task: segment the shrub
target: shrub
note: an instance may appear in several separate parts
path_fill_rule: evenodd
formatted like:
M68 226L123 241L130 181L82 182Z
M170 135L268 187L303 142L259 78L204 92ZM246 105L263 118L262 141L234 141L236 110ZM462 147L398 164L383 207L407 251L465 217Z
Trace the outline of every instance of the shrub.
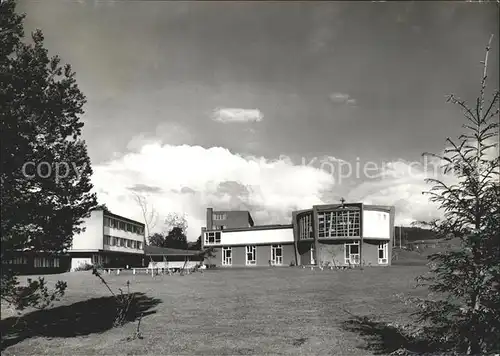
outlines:
M81 265L79 265L76 269L75 267L75 271L88 271L93 269L95 267L91 264L86 263Z

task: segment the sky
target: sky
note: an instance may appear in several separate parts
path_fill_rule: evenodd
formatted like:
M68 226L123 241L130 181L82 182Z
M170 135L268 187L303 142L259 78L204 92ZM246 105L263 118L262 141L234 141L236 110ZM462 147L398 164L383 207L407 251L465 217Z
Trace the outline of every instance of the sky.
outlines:
M423 181L434 171L422 162L422 152L442 152L446 138L459 136L464 119L458 107L446 102L446 95L453 93L468 101L475 100L479 89L485 47L491 33L498 35L498 7L493 3L425 2L228 2L20 0L18 10L27 14L25 28L27 33L38 27L43 31L48 52L73 65L80 88L88 99L82 121L94 173L92 181L99 200L117 214L141 220L141 211L133 196L139 193L160 216L154 230L165 229L161 220L170 213L185 214L188 221L188 240L196 240L204 223L206 208L250 210L257 224L290 223L291 210L310 208L313 204L336 203L343 197L349 202L395 205L397 225L440 216L440 212L421 193L432 187ZM498 36L490 53L489 89L498 88Z

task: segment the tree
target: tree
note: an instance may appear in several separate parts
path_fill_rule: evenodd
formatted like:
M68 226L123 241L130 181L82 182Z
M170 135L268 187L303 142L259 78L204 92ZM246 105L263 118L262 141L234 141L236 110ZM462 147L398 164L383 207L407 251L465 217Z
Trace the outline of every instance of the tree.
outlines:
M155 233L149 237L149 243L147 243L151 246L162 247L166 247L166 241L165 236L159 233Z
M194 250L201 250L201 246L202 246L201 242L202 236L200 235L196 241L197 242L192 243L189 248L189 249Z
M44 38L40 29L31 34L32 44L24 43L23 16L15 13L15 1L8 0L0 2L0 67L1 173L1 254L2 260L13 251L41 251L59 253L69 248L74 234L81 231L80 225L91 209L97 204L95 195L91 193L92 185L90 181L92 171L85 143L80 137L83 124L80 119L86 99L76 84L74 73L69 65L62 66L59 56L49 57L43 43ZM45 306L45 302L64 294L65 284L59 282L54 293L49 295L43 279L29 283L28 287L21 288L14 273L3 264L1 275L1 293L2 299L21 308L25 306Z
M140 208L142 213L145 225L145 235L148 239L152 238L149 236L156 225L158 220L158 214L156 210L152 205L148 204L147 199L144 195L139 194L135 193L133 195L136 202Z
M102 210L107 213L111 213L111 212L107 206L105 205L107 204L99 204L92 209L94 210Z
M165 227L165 231L171 232L173 228L180 228L183 234L186 234L188 226L188 223L185 214L181 215L177 213L169 213L165 219L164 222Z
M202 261L208 261L208 264L211 264L211 259L216 257L215 251L215 247L214 249L213 245L202 250L201 254L200 252L200 256L202 259Z
M165 247L179 249L187 249L188 245L186 236L180 227L174 227L165 238Z
M486 103L485 96L487 77L488 56L492 38L490 38L484 61L480 92L474 107L470 107L465 101L451 95L448 100L460 107L467 121L463 126L467 133L462 135L456 140L447 139L447 143L450 147L443 155L425 154L444 161L444 172L453 174L457 179L456 184L447 184L438 179L427 179L434 186L428 193L431 201L438 203L444 214L444 219L429 222L433 229L441 238L461 238L461 250L447 252L430 256L431 271L426 275L420 277L419 281L440 297L435 300L427 299L422 302L416 315L418 321L428 324L426 330L436 343L445 344L468 354L484 354L500 350L500 267L500 211L499 156L496 151L492 156L491 151L498 148L498 137L499 91L495 91L490 101Z

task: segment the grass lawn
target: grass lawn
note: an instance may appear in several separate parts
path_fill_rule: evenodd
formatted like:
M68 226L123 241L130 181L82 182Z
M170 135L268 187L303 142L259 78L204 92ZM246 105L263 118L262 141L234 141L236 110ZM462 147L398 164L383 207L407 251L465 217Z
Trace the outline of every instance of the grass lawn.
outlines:
M352 325L353 318L345 309L356 315L376 317L386 321L404 320L408 312L394 294L403 292L417 294L413 289L414 277L427 270L421 266L393 266L386 268L366 268L362 270L335 271L286 268L216 270L184 276L151 276L126 274L104 276L114 291L124 287L129 279L131 292L139 292L141 307L145 313L140 328L144 338L126 341L136 330L137 320L119 328L112 328L113 302L107 289L91 272L77 272L45 277L51 284L60 279L68 282L67 294L53 309L25 314L13 328L14 318L9 318L9 310L2 309L2 332L5 342L2 355L165 355L182 354L225 355L252 354L365 355L390 352L396 347L387 330L380 330L374 325Z

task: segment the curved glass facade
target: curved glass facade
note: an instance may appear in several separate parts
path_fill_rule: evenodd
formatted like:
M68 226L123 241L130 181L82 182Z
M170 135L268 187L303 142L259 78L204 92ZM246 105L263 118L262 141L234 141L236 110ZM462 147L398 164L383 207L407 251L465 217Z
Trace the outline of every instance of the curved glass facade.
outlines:
M299 216L298 221L299 240L308 239L312 239L314 238L313 231L313 216L311 211L310 213L306 213Z
M319 222L318 235L319 238L336 238L361 237L361 226L360 221L361 213L360 209L350 208L345 209L338 209L333 211L323 212L318 212L318 224Z

